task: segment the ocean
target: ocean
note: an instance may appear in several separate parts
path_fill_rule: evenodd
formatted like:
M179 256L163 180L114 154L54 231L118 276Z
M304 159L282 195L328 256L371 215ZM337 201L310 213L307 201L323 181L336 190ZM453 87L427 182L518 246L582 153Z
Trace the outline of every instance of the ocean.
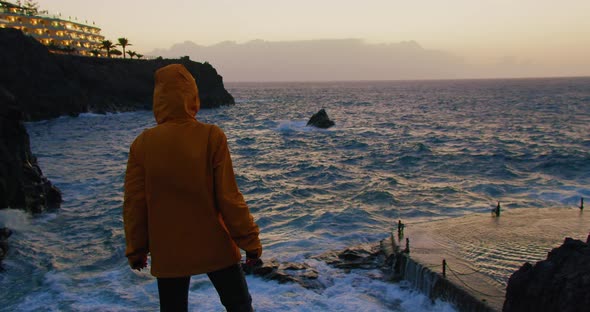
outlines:
M318 270L324 289L308 291L297 284L283 284L247 276L256 311L456 311L452 305L439 301L434 302L405 284L380 281L381 271L370 270L341 271L311 257L319 254L385 238L400 218L409 223L487 212L500 201L504 209L575 207L582 197L590 197L590 78L542 79L291 83L226 83L226 87L236 100L236 105L199 111L197 120L218 125L226 132L239 186L261 230L264 259L303 262ZM124 237L122 221L123 182L129 144L144 129L156 125L151 111L101 115L86 114L26 124L33 150L45 175L62 190L64 202L58 211L32 216L13 210L0 210L0 224L13 229L4 273L0 273L0 311L154 311L158 309L157 283L147 272L131 272L124 256ZM224 311L211 284L205 275L192 277L189 300L193 311ZM328 130L306 127L307 120L322 107L337 124Z

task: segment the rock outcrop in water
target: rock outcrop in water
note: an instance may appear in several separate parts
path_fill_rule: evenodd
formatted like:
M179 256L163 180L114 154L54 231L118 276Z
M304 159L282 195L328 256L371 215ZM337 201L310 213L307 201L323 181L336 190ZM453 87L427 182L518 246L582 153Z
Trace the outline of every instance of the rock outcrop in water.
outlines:
M252 274L268 280L273 280L281 283L296 283L307 289L320 289L325 287L318 281L318 272L307 264L290 262L280 263L273 259L264 262L260 265L251 268L245 265L242 266L246 274Z
M590 235L587 242L566 238L563 245L549 252L547 259L536 263L534 266L527 262L519 270L512 274L508 282L505 302L502 310L508 312L517 311L521 312L526 311L542 312L547 311L576 312L589 311L590 307Z
M0 228L0 272L3 271L2 262L5 257L8 250L7 239L11 236L12 232L9 229L5 228Z
M316 259L321 260L334 267L347 270L356 269L365 269L369 270L378 268L390 273L390 261L389 256L385 254L385 253L380 242L379 244L362 244L345 249L341 251L333 251L314 257Z
M343 269L348 271L352 269L380 269L386 273L386 279L389 279L391 264L382 247L382 243L375 244L363 244L340 251L331 251L311 258L322 261L336 268ZM262 265L253 268L243 265L243 268L246 273L256 275L268 280L278 281L280 283L296 283L307 289L316 290L324 289L327 286L323 284L319 280L320 273L305 263L300 263L290 262L280 263L273 259L265 261Z
M314 114L307 123L307 126L313 126L319 128L326 129L330 127L335 125L335 123L331 120L329 118L325 110L321 108L321 110Z
M0 85L0 129L0 209L9 208L23 209L27 211L35 213L59 207L62 200L60 191L43 175L30 149L29 137L23 124L21 112L12 105L14 100Z
M178 60L165 59L151 60L113 59L52 54L41 44L31 37L23 35L18 29L0 28L0 84L15 100L15 105L22 111L25 122L53 118L64 115L76 115L86 112L116 112L143 109L151 109L154 83L153 79L155 70L163 66L174 63L181 63L192 73L198 83L202 109L234 104L234 99L224 88L222 78L210 64L194 62L185 57Z

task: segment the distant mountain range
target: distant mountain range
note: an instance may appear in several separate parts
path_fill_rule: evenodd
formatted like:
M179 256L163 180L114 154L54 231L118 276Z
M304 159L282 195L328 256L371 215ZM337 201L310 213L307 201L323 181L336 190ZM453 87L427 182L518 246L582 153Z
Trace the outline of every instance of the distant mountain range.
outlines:
M336 39L334 40L317 40L272 42L261 40L255 40L244 43L228 41L210 46L202 46L190 41L174 45L168 49L158 49L148 53L153 56L172 57L188 56L193 60L202 62L207 61L215 65L228 81L312 81L335 80L370 80L459 78L465 71L466 65L461 58L445 52L425 49L414 41L385 44L370 44L358 39Z
M568 58L566 51L561 59L542 59L535 60L524 55L520 56L499 54L494 57L493 53L484 59L465 59L461 56L445 51L427 49L414 41L380 44L368 43L360 39L329 39L324 40L276 41L255 40L243 43L228 41L209 46L199 45L190 41L173 45L168 49L157 49L145 54L153 56L176 58L188 55L192 60L211 63L223 74L225 81L314 81L365 80L410 80L433 79L507 78L588 76L590 72L590 63Z

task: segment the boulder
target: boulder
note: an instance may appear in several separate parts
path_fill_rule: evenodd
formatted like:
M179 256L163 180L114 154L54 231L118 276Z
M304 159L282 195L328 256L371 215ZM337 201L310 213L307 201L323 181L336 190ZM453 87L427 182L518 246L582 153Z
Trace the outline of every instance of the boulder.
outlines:
M518 311L535 311L539 312L550 311L575 312L589 311L590 307L590 236L588 242L567 238L561 246L549 252L547 259L534 264L526 263L509 278L503 310L507 312Z
M331 120L329 118L325 110L321 108L321 110L314 114L307 123L307 126L313 126L319 128L326 129L330 127L335 125L335 123Z

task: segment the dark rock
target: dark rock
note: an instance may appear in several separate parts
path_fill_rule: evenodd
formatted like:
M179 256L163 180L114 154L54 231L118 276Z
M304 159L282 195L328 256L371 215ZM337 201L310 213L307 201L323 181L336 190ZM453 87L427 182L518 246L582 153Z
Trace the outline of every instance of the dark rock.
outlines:
M373 269L384 268L386 265L387 256L382 251L380 244L363 244L348 248L338 252L328 252L313 258L321 260L337 268L346 269Z
M2 262L8 250L7 239L11 236L12 232L9 229L5 228L0 228L0 271L3 271Z
M14 97L11 93L0 86L0 205L0 209L10 208L23 209L27 211L37 213L45 210L58 208L62 201L60 191L43 175L35 157L31 153L28 134L22 120L22 114L14 105Z
M321 110L314 114L307 123L307 126L312 126L325 129L335 125L335 123L331 120L329 118L325 110L321 108Z
M341 251L331 251L311 258L322 261L335 267L348 271L352 269L379 269L386 274L378 277L386 280L390 279L392 263L389 260L391 255L386 255L381 242L374 244L363 244L348 248ZM305 263L288 262L280 263L273 258L253 267L242 265L243 269L246 274L250 274L281 283L296 283L307 289L316 290L322 290L326 287L319 279L319 272Z
M76 116L84 112L95 112L99 113L129 111L141 109L151 109L154 83L154 73L160 67L174 63L181 63L190 71L197 81L202 109L234 104L234 99L224 88L222 78L209 63L203 64L191 61L187 58L147 60L115 59L74 56L49 53L45 46L18 30L10 28L0 28L0 85L14 97L15 104L22 113L24 121L33 121L53 118L64 115Z
M288 262L279 264L275 259L270 259L272 260L265 261L259 265L254 267L249 267L243 264L243 269L246 274L251 274L262 277L262 278L276 281L280 283L296 283L307 289L312 289L316 290L325 288L317 279L319 275L317 271L306 264Z
M534 266L527 262L509 278L503 310L508 312L515 311L557 311L576 312L589 311L590 307L590 245L582 241L566 238L562 246L554 249L549 253L546 260L537 262Z

